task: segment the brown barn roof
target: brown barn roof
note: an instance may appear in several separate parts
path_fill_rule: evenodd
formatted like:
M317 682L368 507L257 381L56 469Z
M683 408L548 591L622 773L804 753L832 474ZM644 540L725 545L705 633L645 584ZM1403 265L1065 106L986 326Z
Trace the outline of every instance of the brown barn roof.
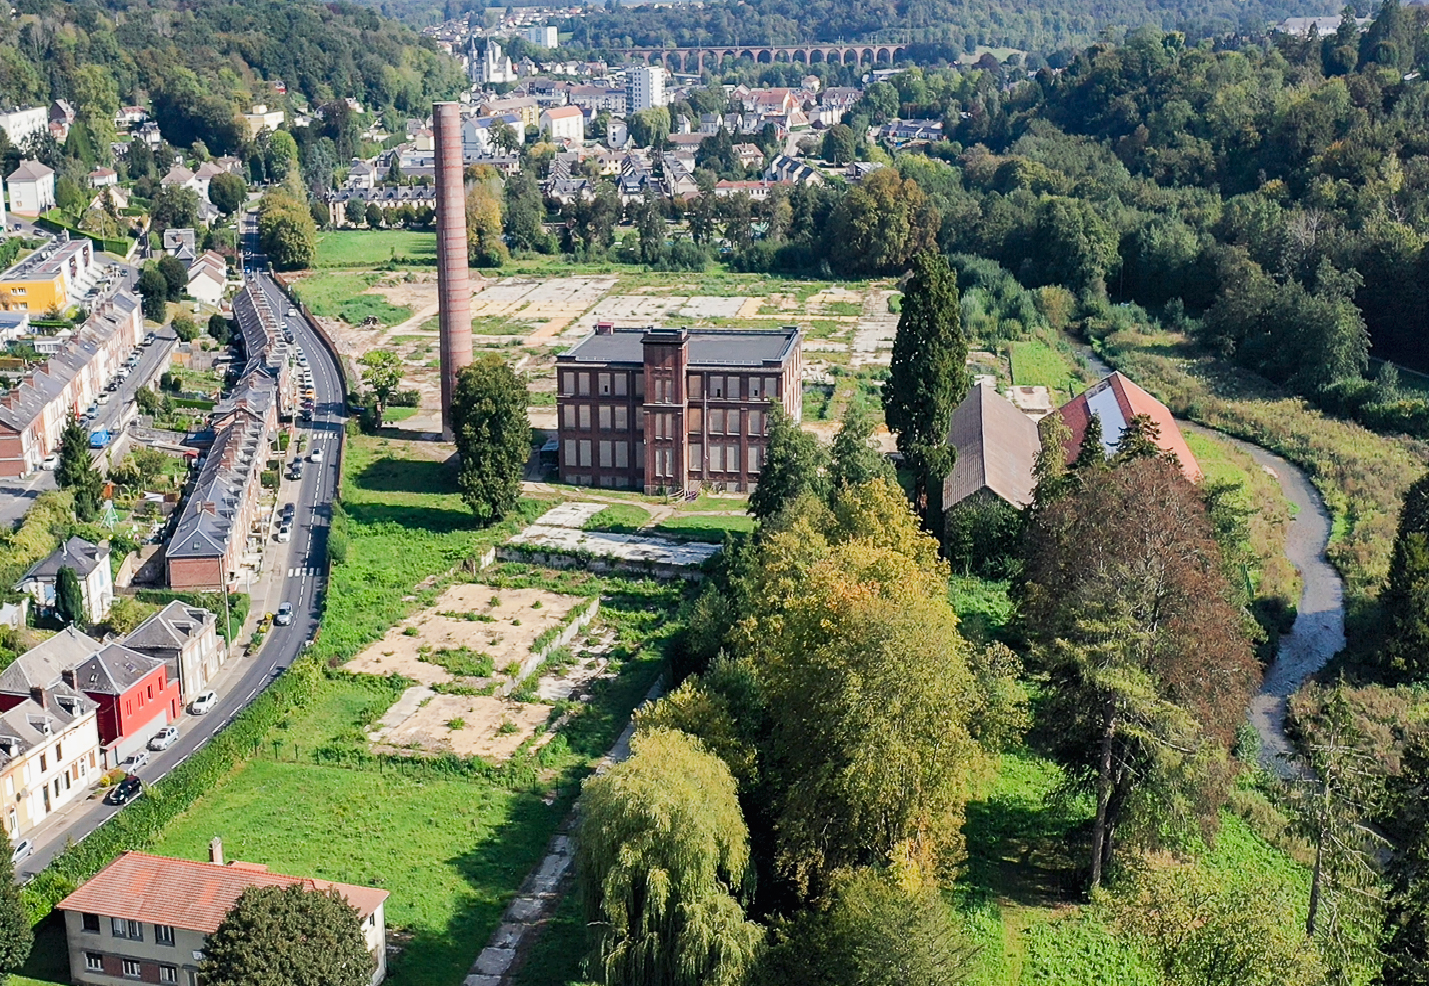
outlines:
M956 450L955 467L944 482L944 510L982 489L987 489L1012 505L1020 507L1031 503L1034 484L1033 467L1041 442L1036 424L997 392L994 386L983 383L975 386L953 412L949 440Z

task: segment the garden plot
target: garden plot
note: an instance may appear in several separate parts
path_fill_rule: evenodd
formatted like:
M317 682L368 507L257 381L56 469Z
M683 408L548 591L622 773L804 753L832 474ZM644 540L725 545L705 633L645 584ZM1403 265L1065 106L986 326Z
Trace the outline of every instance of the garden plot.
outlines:
M548 721L552 709L544 704L518 702L495 696L430 694L424 697L411 712L395 722L384 722L368 736L375 753L389 753L407 751L428 754L448 753L463 757L477 756L496 761L507 759ZM543 740L555 734L547 733Z
M366 648L344 666L350 672L380 675L398 674L428 686L461 682L474 685L511 685L525 676L522 672L502 674L505 669L520 669L536 657L536 643L569 623L578 609L590 606L590 600L537 589L498 589L482 584L467 583L450 586L430 609L425 609L390 628L379 641Z

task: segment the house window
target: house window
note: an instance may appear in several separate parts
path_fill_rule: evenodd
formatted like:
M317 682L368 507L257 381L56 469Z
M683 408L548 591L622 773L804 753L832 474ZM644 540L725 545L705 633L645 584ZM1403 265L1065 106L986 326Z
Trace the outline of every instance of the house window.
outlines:
M614 408L614 428L619 431L628 431L629 426L628 415L628 409L622 406Z
M175 943L175 934L173 926L154 924L155 944L173 947Z
M57 741L54 751L54 755L57 763L62 760L62 744Z
M726 446L726 463L728 472L739 473L740 469L739 449L737 445Z
M732 409L727 412L727 433L731 435L738 435L740 431L740 411L737 409Z
M118 918L111 918L111 929L113 937L126 938L138 941L143 941L142 926L138 921L129 920Z
M749 411L747 415L748 429L748 434L752 436L759 435L761 412L757 411Z
M566 404L563 409L563 415L564 427L569 430L574 430L576 426L576 412L575 405L571 404Z
M727 398L738 400L740 391L740 378L731 376L726 380L727 390Z
M645 378L643 373L637 373L634 378L635 396L642 399L645 395Z
M702 378L700 375L691 375L687 378L688 394L689 399L694 400L701 400L703 395Z
M572 438L565 441L565 450L564 461L567 466L577 465L576 441Z
M760 447L754 446L748 447L748 467L747 471L750 473L758 473L760 469Z
M710 378L710 396L713 398L723 398L724 394L724 378L719 376L714 376Z
M613 464L613 457L612 442L604 440L599 442L599 464L601 468L611 468Z
M592 444L590 440L581 440L579 443L579 449L580 459L579 464L583 467L589 467L592 463Z
M723 446L715 445L710 446L710 468L711 472L724 472L723 453Z
M701 444L691 444L689 447L689 469L696 472L700 471L702 467L703 449Z
M40 770L42 774L48 770L47 757L45 753L41 753L39 758L40 762Z
M177 983L177 967L170 965L159 965L159 982L169 984Z
M615 464L617 468L628 468L629 462L629 443L624 441L615 442Z
M571 396L574 392L574 373L568 371L562 373L562 387L561 392L563 396Z
M619 372L614 375L614 396L627 396L628 380L628 375L624 372Z
M85 952L86 971L103 972L103 957L101 953Z
M766 399L773 399L777 398L777 378L771 377L767 377L763 379L764 387L764 395Z
M141 963L135 960L124 959L122 964L123 974L124 978L130 978L137 979L141 977Z
M607 405L602 405L598 407L598 422L601 430L610 430L612 426L612 408Z
M709 433L715 435L724 434L725 430L725 411L717 409L711 409L709 413Z
M86 933L95 934L100 933L100 915L93 913L82 913L82 931Z
M597 374L598 394L608 396L611 392L612 378L611 374L607 372Z
M578 395L587 397L590 393L591 381L589 372L582 372L578 374Z
M591 409L589 404L583 404L579 406L579 427L583 430L589 430L591 427Z
M760 378L756 377L751 377L748 382L748 396L750 400L758 400L760 396Z

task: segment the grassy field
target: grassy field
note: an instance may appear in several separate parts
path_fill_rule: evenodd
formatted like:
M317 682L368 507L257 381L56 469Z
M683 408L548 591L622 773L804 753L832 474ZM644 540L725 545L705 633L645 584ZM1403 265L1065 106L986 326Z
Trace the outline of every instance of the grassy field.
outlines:
M998 638L1012 614L1012 602L1009 596L1009 582L988 580L969 575L953 577L950 581L949 599L960 621L960 633L975 643L984 644Z
M325 272L303 278L295 287L296 293L315 315L342 319L351 324L359 324L369 317L374 317L385 326L395 325L412 316L410 307L393 305L380 295L362 293L377 281L377 275L368 273Z
M1054 405L1060 405L1073 397L1084 388L1083 376L1070 356L1039 339L1009 343L1013 380L1013 384L1021 386L1046 386L1051 393Z
M718 515L678 514L658 523L655 527L655 531L689 539L721 542L727 533L738 535L748 535L754 531L755 519L745 514Z
M370 269L396 261L424 263L436 266L436 237L434 232L425 232L398 230L349 230L322 232L317 235L317 247L313 267L319 269L333 268Z
M634 504L621 503L607 506L585 523L584 529L625 533L632 532L649 524L650 514L643 508Z
M369 436L355 436L348 438L340 506L333 527L338 552L346 545L345 560L334 559L326 618L317 646L321 657L343 661L436 592L434 586L417 593L421 600L404 599L425 579L445 573L486 546L510 536L520 520L530 521L553 502L522 500L516 519L487 528L481 527L459 495L453 468L428 456L429 446Z

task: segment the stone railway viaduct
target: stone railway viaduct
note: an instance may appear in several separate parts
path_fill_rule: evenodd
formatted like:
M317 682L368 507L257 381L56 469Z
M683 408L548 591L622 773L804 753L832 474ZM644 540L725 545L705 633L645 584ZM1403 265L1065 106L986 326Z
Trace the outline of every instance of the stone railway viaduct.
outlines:
M905 50L905 44L813 44L778 46L708 46L681 48L635 48L621 49L622 54L649 64L659 64L671 71L685 73L699 73L707 64L714 69L726 58L736 59L746 57L757 63L789 62L806 64L835 63L858 65L891 65Z

